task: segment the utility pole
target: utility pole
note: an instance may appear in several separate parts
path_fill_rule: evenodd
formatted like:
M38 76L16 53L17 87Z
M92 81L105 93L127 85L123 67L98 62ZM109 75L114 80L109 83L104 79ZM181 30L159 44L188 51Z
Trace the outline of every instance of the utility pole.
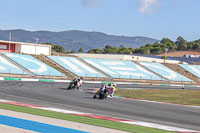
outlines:
M35 44L37 44L39 40L40 39L36 37L34 38ZM37 45L35 45L35 56L37 52Z
M9 53L10 51L10 47L11 37L11 33L10 31L9 38Z
M168 48L164 48L165 54L164 63L166 63L166 59L168 50Z
M34 38L35 44L37 44L39 40L40 39L36 37Z

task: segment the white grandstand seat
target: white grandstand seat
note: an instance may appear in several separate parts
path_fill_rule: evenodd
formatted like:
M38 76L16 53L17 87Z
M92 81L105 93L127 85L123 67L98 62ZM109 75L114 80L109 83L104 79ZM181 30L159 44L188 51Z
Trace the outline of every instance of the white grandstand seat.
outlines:
M29 55L25 55L12 53L2 53L11 59L25 68L33 73L37 75L46 76L62 76L62 74L56 70L40 61Z
M176 81L193 81L189 79L170 69L167 67L159 63L147 62L139 62L140 64L154 72L160 75L161 75L169 80Z
M113 78L117 78L134 79L144 79L148 80L152 79L153 80L160 80L160 77L146 70L140 66L130 61L115 60L103 59L97 59L85 58L81 58L84 60L88 63L92 65L110 76Z
M12 63L0 56L0 73L16 74L28 74L16 66L12 64Z
M179 64L179 66L191 73L199 78L200 78L200 65L191 65Z
M95 70L89 66L85 64L79 60L74 57L70 57L58 56L48 56L48 58L49 58L61 66L68 70L76 75L83 77L105 77L104 75Z

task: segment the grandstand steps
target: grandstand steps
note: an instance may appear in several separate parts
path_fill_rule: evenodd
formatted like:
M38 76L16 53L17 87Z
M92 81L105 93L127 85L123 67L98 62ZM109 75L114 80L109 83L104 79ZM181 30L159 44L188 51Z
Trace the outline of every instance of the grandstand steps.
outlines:
M85 61L79 57L76 57L76 59L80 60L80 61L93 69L100 73L104 75L110 79L112 79L112 77L104 72L98 69Z
M0 53L0 56L11 62L12 64L18 67L28 74L28 75L33 76L35 76L35 74L29 71L29 70L17 63L13 60L5 55Z
M143 68L148 71L149 71L154 74L161 78L163 80L169 81L168 80L168 79L164 77L163 76L158 74L151 70L146 67L145 67L139 63L137 62L133 62L135 63Z
M176 64L172 64L164 63L162 64L169 68L184 76L192 80L198 85L200 85L200 80L194 75L182 68Z
M67 79L71 79L78 76L76 76L76 75L70 72L63 67L53 61L47 57L43 55L32 55L33 57L50 66L60 72L64 74L63 76L62 74L60 78Z

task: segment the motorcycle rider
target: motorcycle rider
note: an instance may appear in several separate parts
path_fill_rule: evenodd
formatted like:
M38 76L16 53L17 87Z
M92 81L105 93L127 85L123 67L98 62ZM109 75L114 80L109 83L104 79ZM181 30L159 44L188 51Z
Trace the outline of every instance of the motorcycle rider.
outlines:
M110 87L113 89L112 93L107 97L113 98L113 96L115 92L117 89L116 90L117 84L115 82L114 83L110 83L109 82L108 87Z
M108 97L113 98L113 96L115 92L117 89L116 90L117 84L115 83L107 83L109 84L104 85L106 84L102 84L101 88L95 93L94 97L95 99L97 94L98 96L100 92L102 89L111 89L112 91L113 92L109 94Z
M74 84L75 87L76 85L78 90L81 85L82 87L83 77L80 77L78 78L73 79L71 84Z
M108 87L104 84L102 84L100 88L98 90L93 97L93 98L97 98L95 97L100 94L101 90L107 89L105 88Z
M80 79L79 77L77 81L79 82L77 82L78 88L77 88L78 90L81 85L82 87L83 77L80 77Z

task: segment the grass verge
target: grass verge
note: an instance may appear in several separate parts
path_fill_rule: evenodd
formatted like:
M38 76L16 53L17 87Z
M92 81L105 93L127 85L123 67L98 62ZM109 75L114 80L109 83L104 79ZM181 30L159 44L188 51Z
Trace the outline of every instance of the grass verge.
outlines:
M118 96L122 96L124 97L138 99L147 100L163 102L179 104L189 105L200 106L200 90L165 90L152 89L144 90L132 90L118 89L115 94Z
M121 130L129 132L140 133L169 133L169 131L167 131L156 129L139 126L129 124L119 123L121 122L116 122L105 120L98 119L86 117L73 115L69 114L60 113L56 112L48 111L37 109L30 108L26 107L17 106L8 104L0 103L0 108L3 109L20 112L37 115L48 117L65 120L82 123L92 125L103 127L111 128L114 129Z

